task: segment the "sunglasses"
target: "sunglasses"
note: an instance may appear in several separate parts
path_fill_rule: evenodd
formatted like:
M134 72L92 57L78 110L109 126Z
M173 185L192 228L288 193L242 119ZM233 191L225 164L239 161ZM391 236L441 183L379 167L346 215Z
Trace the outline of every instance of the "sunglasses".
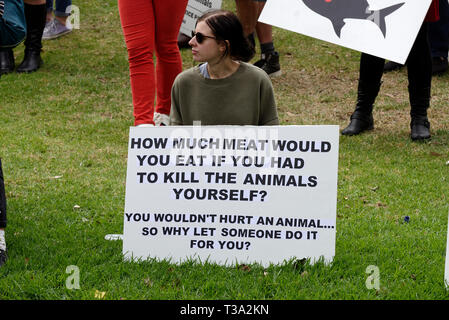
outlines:
M192 31L192 38L196 37L196 41L200 44L205 40L205 38L217 39L216 37L208 36L205 35L199 32L196 32Z

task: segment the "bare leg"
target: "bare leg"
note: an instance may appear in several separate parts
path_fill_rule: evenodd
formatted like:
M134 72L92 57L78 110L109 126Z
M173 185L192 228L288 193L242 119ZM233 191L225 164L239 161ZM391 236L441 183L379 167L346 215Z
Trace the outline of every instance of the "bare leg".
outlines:
M255 30L259 12L258 8L258 4L251 0L236 0L237 14L242 24L245 36L248 36L254 32Z
M261 22L257 22L256 25L256 30L258 38L260 43L266 43L273 42L272 33L272 26ZM255 2L258 6L258 13L257 17L259 17L264 7L266 2Z

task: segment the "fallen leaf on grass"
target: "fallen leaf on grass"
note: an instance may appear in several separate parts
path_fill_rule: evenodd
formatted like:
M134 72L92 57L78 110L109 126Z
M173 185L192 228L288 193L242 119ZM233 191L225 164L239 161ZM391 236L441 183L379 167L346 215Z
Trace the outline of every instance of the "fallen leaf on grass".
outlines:
M294 117L299 116L297 114L289 112L288 110L286 113L286 115L290 117Z
M97 290L95 292L95 298L98 299L103 299L105 296L106 292L102 292Z
M145 278L144 281L145 285L149 287L152 287L153 285L152 281L148 278Z

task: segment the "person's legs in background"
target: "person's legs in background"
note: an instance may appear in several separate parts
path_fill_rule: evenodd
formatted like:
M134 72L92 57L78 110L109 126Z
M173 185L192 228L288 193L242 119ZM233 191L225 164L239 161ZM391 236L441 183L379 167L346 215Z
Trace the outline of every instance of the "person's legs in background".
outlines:
M373 115L372 115L374 103L380 89L385 60L381 58L363 53L361 54L360 65L357 99L356 107L350 118L350 124L340 132L344 135L356 135L368 130L372 130L374 127Z
M437 75L445 72L449 69L448 64L449 38L449 4L447 0L439 0L439 13L440 19L436 22L430 22L428 26L428 33L430 44L432 60L432 75ZM385 63L384 72L387 72L400 69L405 66L392 61Z
M54 39L69 33L72 31L72 27L68 23L67 19L70 15L71 0L56 0L56 8L53 12L53 0L46 0L47 10L46 23L42 39L45 40Z
M1 48L0 46L0 78L2 74L6 74L12 72L14 69L14 56L13 52L11 48ZM5 2L2 0L0 2L0 19L1 19L4 13L5 7ZM0 38L0 43L2 43L1 40Z
M449 40L449 4L447 0L439 0L439 8L440 20L436 22L429 23L429 37L431 50L432 60L432 75L440 74L448 70L448 62Z
M155 75L153 57L155 38L155 19L154 14L153 1L145 0L118 0L118 5L121 23L128 52L129 67L133 106L134 124L136 126L141 125L154 124L153 118L155 93Z
M72 4L72 0L56 0L56 8L54 12L55 16L55 19L59 21L62 24L67 25L67 19L70 15L70 8L69 8Z
M428 23L424 23L420 30L407 60L407 64L409 85L408 86L411 109L410 108L411 124L411 140L421 140L430 138L430 124L427 115L427 110L430 106L432 71L432 61L428 36Z
M256 30L257 36L259 40L261 52L261 59L257 61L254 65L259 67L263 69L270 77L273 77L281 75L280 65L279 60L279 53L275 49L273 41L272 32L272 26L261 22L256 22ZM253 0L258 6L258 17L259 17L265 5L266 0Z
M188 0L165 0L163 1L154 1L154 8L156 30L155 39L156 63L156 85L157 89L155 113L154 114L154 120L156 125L168 125L171 106L171 89L175 78L182 70L182 61L177 42L178 34L187 5Z
M0 76L3 74L7 74L12 72L14 71L15 63L13 49L11 48L0 48Z
M53 8L54 0L46 0L47 14L46 18L46 22L48 25L48 22L52 21L54 18L53 12ZM47 27L47 25L45 26Z
M24 0L24 8L27 27L27 35L25 41L25 55L23 60L16 70L19 73L26 73L35 71L39 69L43 62L40 54L42 47L42 36L46 21L46 0Z
M239 19L242 24L244 34L247 36L251 44L255 46L254 34L259 12L258 4L252 0L235 0L237 12Z
M12 72L14 69L14 57L13 50L10 48L0 48L0 78L2 74L6 74ZM5 5L4 0L0 1L0 19L1 19L4 13ZM0 38L0 43L2 43L1 40Z

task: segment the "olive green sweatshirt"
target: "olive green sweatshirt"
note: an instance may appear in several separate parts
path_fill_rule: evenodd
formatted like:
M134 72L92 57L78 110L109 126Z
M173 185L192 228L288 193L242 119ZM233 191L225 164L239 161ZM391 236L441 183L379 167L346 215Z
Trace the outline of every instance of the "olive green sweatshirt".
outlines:
M240 62L239 68L229 77L222 79L207 79L201 74L198 66L187 70L178 75L174 82L171 97L172 102L170 120L170 125L193 125L193 121L201 121L201 125L278 125L279 123L271 80L264 71L248 63Z

